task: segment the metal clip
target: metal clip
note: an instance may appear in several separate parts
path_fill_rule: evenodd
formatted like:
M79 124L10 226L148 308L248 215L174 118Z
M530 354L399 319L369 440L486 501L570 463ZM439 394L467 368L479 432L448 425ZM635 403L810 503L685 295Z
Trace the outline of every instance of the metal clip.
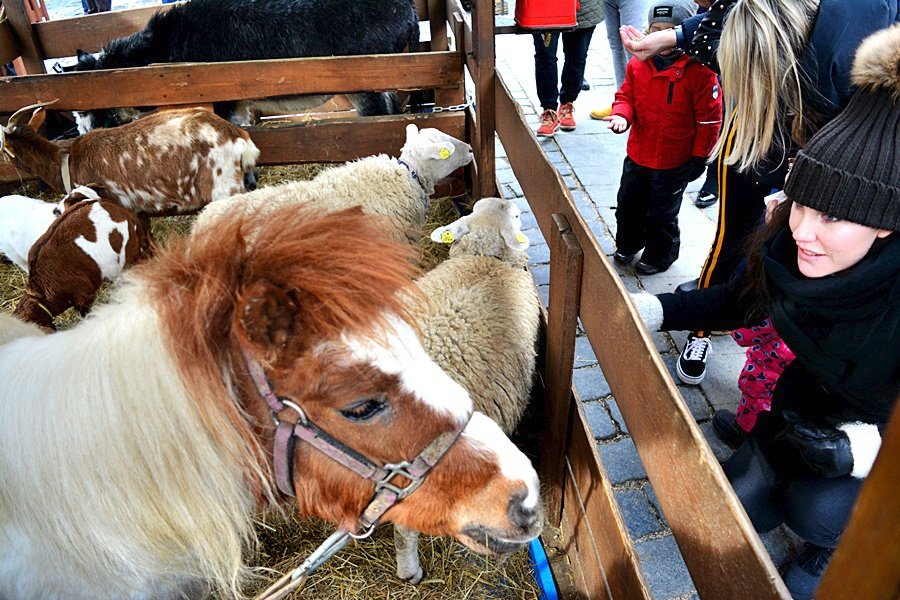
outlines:
M386 489L395 493L399 500L404 498L417 489L424 482L424 477L420 477L410 473L408 469L412 466L410 462L405 461L395 464L387 464L383 467L388 473L384 478L376 483L376 493L382 489ZM402 488L389 482L398 475L406 478L411 481L406 487Z

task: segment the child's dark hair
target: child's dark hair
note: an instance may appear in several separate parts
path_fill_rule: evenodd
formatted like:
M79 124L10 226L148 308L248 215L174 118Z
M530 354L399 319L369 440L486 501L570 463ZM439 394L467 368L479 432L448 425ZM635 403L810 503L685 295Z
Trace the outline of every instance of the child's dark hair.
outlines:
M784 201L774 208L767 223L751 234L746 243L747 253L746 284L741 293L742 298L749 301L749 313L752 317L753 322L760 320L768 315L771 303L767 279L762 256L762 248L766 241L772 238L781 229L787 227L791 211L792 202Z

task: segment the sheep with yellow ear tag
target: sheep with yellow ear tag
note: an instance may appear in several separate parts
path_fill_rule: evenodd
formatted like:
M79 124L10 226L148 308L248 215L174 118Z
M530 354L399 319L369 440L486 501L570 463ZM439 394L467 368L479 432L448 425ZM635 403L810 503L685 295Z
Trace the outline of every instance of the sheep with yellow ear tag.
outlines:
M520 210L514 202L496 198L484 198L475 203L472 213L430 233L432 241L451 245L448 259L418 279L417 284L424 298L413 311L420 328L423 346L435 362L468 391L477 409L497 422L506 433L512 433L521 418L529 401L535 367L536 345L539 323L540 303L531 274L525 269L529 239L521 230ZM398 577L417 583L423 575L417 552L417 533L395 526Z

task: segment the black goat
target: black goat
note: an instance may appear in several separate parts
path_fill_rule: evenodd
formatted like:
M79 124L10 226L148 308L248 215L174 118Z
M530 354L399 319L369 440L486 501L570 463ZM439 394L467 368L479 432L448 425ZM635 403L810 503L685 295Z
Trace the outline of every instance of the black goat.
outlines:
M419 38L418 16L412 0L192 0L168 11L155 14L144 29L131 35L111 41L98 57L79 51L76 71L137 67L155 63L180 62L215 62L329 56L398 53L408 47L412 51L417 50ZM307 109L326 101L328 96L292 96L275 98L269 101L229 102L215 105L217 113L240 125L249 124L250 108L271 109L281 112L294 112ZM400 113L400 107L395 93L362 93L351 95L351 101L361 116ZM82 133L96 126L115 124L114 116L123 111L92 111L76 113Z

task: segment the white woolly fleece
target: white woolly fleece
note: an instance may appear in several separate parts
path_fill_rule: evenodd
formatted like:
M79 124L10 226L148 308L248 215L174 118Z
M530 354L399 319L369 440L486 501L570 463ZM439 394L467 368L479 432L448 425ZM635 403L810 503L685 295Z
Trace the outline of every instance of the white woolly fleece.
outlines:
M644 323L650 332L654 332L659 331L663 323L664 316L662 304L656 296L648 293L629 294L633 302Z
M849 437L853 462L853 468L851 475L856 478L865 478L871 470L881 445L881 435L876 425L859 422L848 422L837 427Z

